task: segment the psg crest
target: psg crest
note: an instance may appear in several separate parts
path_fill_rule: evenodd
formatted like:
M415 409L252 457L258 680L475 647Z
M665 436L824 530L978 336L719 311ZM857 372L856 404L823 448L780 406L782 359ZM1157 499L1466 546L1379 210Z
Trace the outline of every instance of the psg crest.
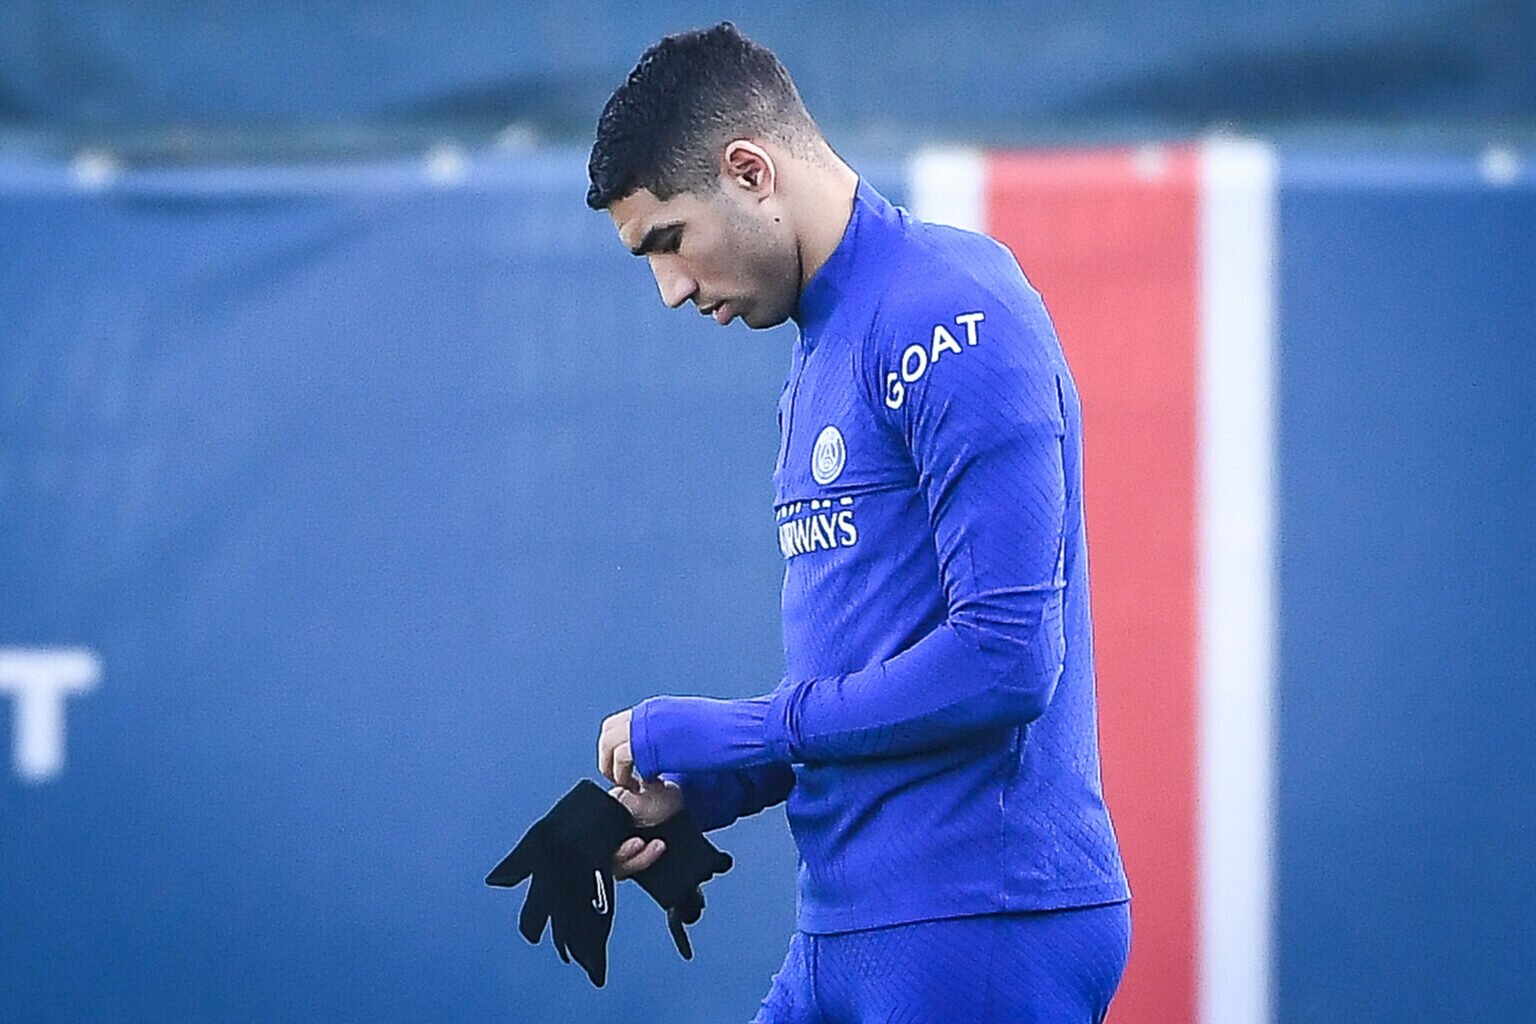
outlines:
M819 485L828 485L837 479L843 470L846 460L846 446L842 435L836 427L829 425L821 431L815 442L812 454L812 476Z

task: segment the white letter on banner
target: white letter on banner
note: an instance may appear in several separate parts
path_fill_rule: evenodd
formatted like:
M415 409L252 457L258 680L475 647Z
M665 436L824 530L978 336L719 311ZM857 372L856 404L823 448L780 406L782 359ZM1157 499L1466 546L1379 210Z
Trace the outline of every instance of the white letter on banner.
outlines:
M101 676L101 662L93 651L77 648L40 649L24 648L0 648L0 693L9 693L14 697L13 764L18 775L29 782L44 782L58 775L64 764L65 736L64 704L67 695L83 693L95 687Z

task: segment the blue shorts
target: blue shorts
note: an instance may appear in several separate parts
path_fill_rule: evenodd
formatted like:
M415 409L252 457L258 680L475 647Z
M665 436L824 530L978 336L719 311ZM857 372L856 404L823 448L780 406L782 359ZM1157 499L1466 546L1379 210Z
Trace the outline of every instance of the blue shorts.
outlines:
M1098 1024L1103 1021L1124 970L1131 942L1129 902L1085 908L943 919L833 935L793 934L787 958L754 1020L754 1024L939 1024L950 1021L985 1024Z

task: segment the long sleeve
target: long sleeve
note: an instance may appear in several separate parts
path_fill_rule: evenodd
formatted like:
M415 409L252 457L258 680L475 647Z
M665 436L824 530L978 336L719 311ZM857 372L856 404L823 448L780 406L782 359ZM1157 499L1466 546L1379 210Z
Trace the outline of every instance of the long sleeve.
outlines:
M719 772L662 773L662 778L676 783L681 789L685 806L695 823L704 831L721 828L786 800L794 784L794 771L787 763L775 762L750 768Z
M717 770L780 762L812 763L889 756L945 746L977 731L1027 723L1046 711L1063 666L1063 561L1066 490L1063 451L1065 429L1058 345L1038 299L1010 308L975 286L937 301L914 302L872 338L863 386L911 457L937 554L947 614L931 632L892 657L847 674L786 681L768 696L736 701L661 697L637 708L635 748L639 770Z

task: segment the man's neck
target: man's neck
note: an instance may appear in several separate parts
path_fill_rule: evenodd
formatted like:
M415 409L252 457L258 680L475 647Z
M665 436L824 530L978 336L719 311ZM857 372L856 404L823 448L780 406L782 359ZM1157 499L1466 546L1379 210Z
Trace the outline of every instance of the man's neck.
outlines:
M797 213L800 263L800 285L801 292L838 247L851 217L858 183L857 173L834 154L828 167L815 169L807 181L801 208Z

